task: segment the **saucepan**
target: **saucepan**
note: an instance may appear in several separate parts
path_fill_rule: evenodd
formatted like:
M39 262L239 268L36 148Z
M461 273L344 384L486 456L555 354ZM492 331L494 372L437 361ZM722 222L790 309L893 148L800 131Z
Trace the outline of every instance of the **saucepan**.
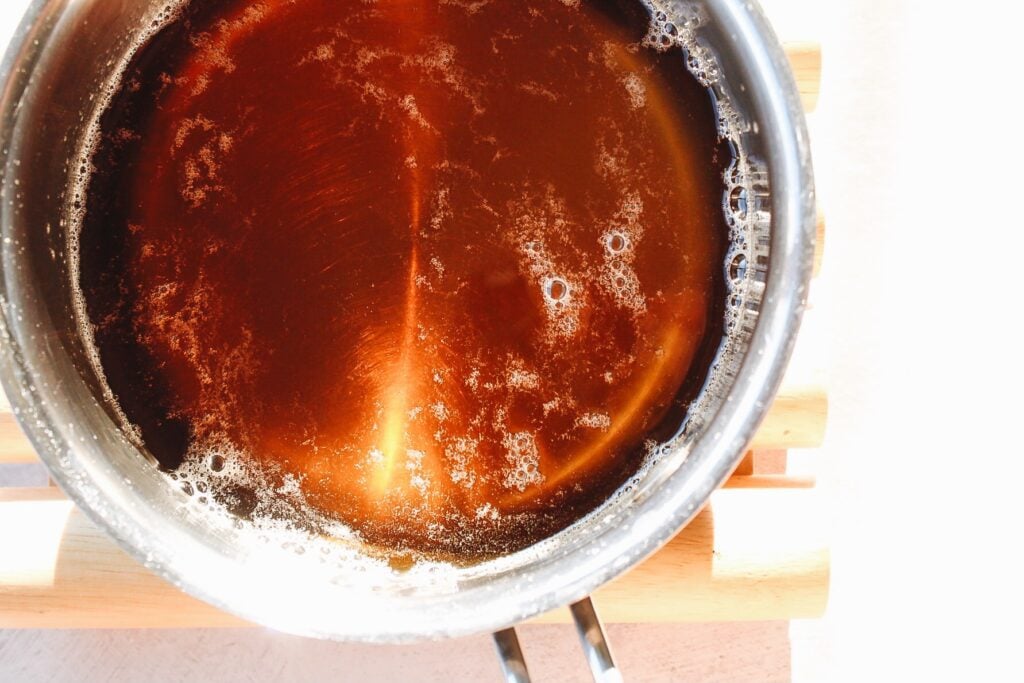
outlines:
M56 482L91 519L145 566L187 592L225 610L274 629L313 637L392 643L494 631L511 680L526 680L511 626L550 609L571 604L595 668L611 676L612 667L587 595L653 553L693 518L737 464L776 392L799 326L812 266L815 210L811 163L800 98L783 51L760 9L751 0L648 1L653 18L686 40L679 52L679 69L692 68L718 97L723 131L731 136L743 162L723 179L723 211L730 212L735 244L723 266L730 282L730 320L719 356L683 436L663 446L643 473L581 522L532 547L478 565L405 571L367 569L355 550L340 561L314 561L291 544L253 534L182 500L181 492L121 432L93 372L76 317L71 280L76 263L71 225L82 201L75 180L89 127L117 68L142 33L163 18L167 0L35 0L24 18L0 68L0 378L20 423Z

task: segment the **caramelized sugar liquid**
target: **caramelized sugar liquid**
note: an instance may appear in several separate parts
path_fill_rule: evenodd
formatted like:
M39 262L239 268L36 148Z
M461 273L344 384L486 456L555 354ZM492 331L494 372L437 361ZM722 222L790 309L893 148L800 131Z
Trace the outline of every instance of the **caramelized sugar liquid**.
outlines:
M593 509L638 470L650 444L677 432L721 339L722 264L727 232L722 214L722 173L731 156L717 135L712 98L685 69L683 53L641 46L650 18L639 2L535 2L272 0L193 3L134 56L119 93L103 116L81 236L81 284L106 380L141 441L168 471L197 459L241 458L264 474L268 486L298 486L308 511L353 528L366 542L388 549L473 558L522 548L566 526ZM216 490L240 515L253 514L253 498L237 487Z

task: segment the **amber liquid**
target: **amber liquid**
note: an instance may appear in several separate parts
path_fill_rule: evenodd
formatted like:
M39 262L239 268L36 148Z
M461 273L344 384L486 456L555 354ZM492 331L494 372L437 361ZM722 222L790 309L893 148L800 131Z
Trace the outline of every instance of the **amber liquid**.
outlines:
M297 482L310 508L357 531L369 543L387 549L476 557L519 549L564 528L600 504L641 466L648 445L677 433L721 339L722 263L727 233L722 214L722 174L731 154L718 138L713 100L685 69L682 49L659 51L641 45L650 18L638 2L340 2L336 0L227 0L193 3L135 55L120 92L105 113L82 225L80 280L106 380L149 451L171 472L186 460L235 454L265 471L270 480ZM238 515L253 514L245 492L226 490Z

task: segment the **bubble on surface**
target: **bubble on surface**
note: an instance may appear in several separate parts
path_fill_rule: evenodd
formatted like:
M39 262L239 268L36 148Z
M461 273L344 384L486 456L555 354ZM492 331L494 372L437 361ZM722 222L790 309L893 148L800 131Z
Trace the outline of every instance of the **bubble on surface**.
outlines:
M741 281L746 277L747 271L747 259L745 255L740 253L733 258L729 266L729 276L732 281L736 282Z
M603 430L608 430L612 424L611 418L607 413L589 412L579 416L576 421L576 426L592 429Z
M335 41L333 40L317 45L314 49L307 53L299 63L300 66L315 62L328 62L335 58Z
M544 291L545 297L549 302L556 303L563 301L569 296L570 289L568 284L561 277L548 277L544 283Z
M439 0L439 4L443 6L446 5L458 7L464 10L469 14L475 14L489 5L494 1L492 0Z
M430 409L431 413L438 422L443 422L449 418L449 412L447 406L442 402L438 401L430 405Z
M472 489L476 481L476 474L471 465L476 456L480 441L464 436L450 440L446 446L444 453L449 465L448 471L452 482L467 489Z
M742 220L747 217L748 205L748 192L746 188L741 185L737 185L729 191L729 208L733 215L738 220Z
M562 397L557 397L544 402L542 406L543 413L545 417L554 412L560 412L563 408L566 402Z
M635 317L647 311L647 297L643 291L641 283L633 267L636 255L635 250L642 240L644 230L641 218L644 211L644 205L639 192L631 191L626 193L620 201L620 207L613 219L613 225L600 236L599 241L603 248L603 264L601 268L598 283L604 291L611 295L619 306L631 310Z
M508 238L520 255L520 268L527 280L536 282L540 289L548 324L546 338L551 345L576 335L579 328L581 311L586 305L586 293L581 284L586 278L586 273L576 273L564 263L556 262L548 245L549 240L560 240L568 224L568 213L564 199L558 196L553 187L549 186L540 192L526 190L519 201L510 207L515 222ZM561 249L574 250L570 245L558 244Z
M527 368L522 359L514 359L509 365L506 377L506 382L508 387L514 389L530 391L535 390L540 386L541 382L539 375L535 372Z
M498 519L500 515L499 511L490 503L485 503L476 509L476 517L479 519L487 519L494 521Z
M646 87L641 77L634 73L629 73L623 76L622 81L630 100L631 106L635 109L642 109L646 104L647 98L646 91Z
M407 114L410 119L426 130L437 133L437 129L424 117L420 110L414 95L408 94L400 99L399 105L403 111Z
M561 98L554 92L535 82L527 82L517 85L518 89L528 94L548 100L550 102L557 102Z
M544 479L538 468L540 460L539 450L534 436L531 432L521 431L506 435L503 444L506 449L506 459L509 465L504 474L504 484L506 488L523 492L530 486L542 483Z
M618 254L626 250L629 246L629 241L627 236L617 231L613 231L606 234L603 239L607 249L610 254Z

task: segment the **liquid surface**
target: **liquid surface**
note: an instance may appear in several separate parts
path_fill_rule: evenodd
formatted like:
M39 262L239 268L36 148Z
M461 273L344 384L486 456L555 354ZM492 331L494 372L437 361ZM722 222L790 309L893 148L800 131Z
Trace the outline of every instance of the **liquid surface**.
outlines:
M640 467L649 446L676 433L721 338L722 263L727 232L722 215L722 175L730 154L719 141L709 94L685 70L682 52L641 46L650 18L640 3L266 0L193 3L133 58L120 92L103 117L81 234L81 283L104 375L136 437L171 472L201 465L215 473L258 472L259 485L302 502L288 514L339 521L379 548L469 557L513 551L544 538L593 510ZM187 494L214 496L242 517L260 513L252 481L227 476L209 492L184 481Z

